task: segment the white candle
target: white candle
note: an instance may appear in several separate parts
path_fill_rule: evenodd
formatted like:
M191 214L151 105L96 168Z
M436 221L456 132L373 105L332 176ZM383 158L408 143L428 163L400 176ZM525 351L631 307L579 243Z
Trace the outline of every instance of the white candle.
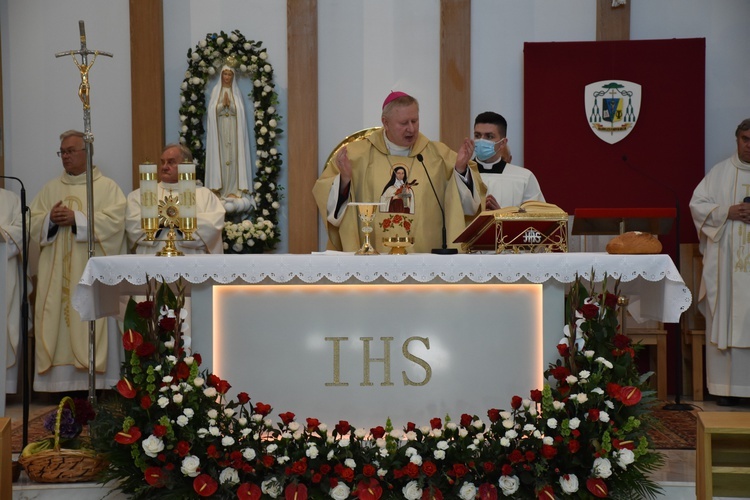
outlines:
M196 192L195 165L191 163L178 164L178 167L179 210L181 218L196 218Z
M158 193L157 166L154 164L149 163L139 165L140 179L141 218L158 218Z

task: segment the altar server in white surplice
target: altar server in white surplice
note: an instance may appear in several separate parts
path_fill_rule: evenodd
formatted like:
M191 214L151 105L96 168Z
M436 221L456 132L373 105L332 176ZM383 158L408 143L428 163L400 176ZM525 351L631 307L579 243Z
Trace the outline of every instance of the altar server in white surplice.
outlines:
M750 397L750 118L740 123L735 132L737 152L713 167L695 189L690 204L691 213L699 235L701 251L703 255L703 272L698 305L706 318L706 370L708 391L719 397L719 405L733 405L738 403L740 397Z
M17 357L20 335L20 308L22 284L21 279L22 274L21 267L23 242L22 237L22 215L20 198L14 193L0 188L0 232L6 242L7 261L5 290L7 331L6 354L7 366L5 393L13 393L17 391Z
M176 229L177 237L176 248L186 254L223 254L222 232L224 223L225 209L217 196L206 187L196 187L196 230L193 234L193 241L183 241L182 232ZM161 241L147 241L141 226L141 214L140 189L136 189L127 196L126 228L129 252L139 254L157 254L164 246L168 229L162 229L156 233L156 239ZM178 197L178 164L192 162L192 155L189 149L179 144L170 144L163 149L160 160L157 200L162 201L169 195Z
M510 164L511 159L507 144L507 122L502 115L492 112L483 112L476 116L474 127L475 158L482 179L487 186L486 210L494 210L506 207L518 206L527 201L545 201L539 184L534 174L528 169Z
M71 130L62 134L59 154L66 172L45 185L31 203L31 237L40 245L34 318L36 369L33 390L48 392L83 390L88 389L89 323L81 320L71 303L72 295L88 261L88 229L87 210L86 157L83 133ZM126 198L118 185L94 166L92 170L94 209L94 254L99 257L125 253L124 223ZM100 319L96 321L96 372L104 376L96 376L97 388L110 388L118 382L122 348L115 320Z

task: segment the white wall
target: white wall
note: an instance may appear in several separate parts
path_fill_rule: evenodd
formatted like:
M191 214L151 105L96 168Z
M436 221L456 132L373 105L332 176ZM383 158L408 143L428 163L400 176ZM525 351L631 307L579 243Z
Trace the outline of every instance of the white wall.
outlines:
M54 153L59 149L59 133L69 129L84 130L83 107L77 94L81 75L70 57L54 58L57 52L80 49L78 20L85 21L88 49L113 53L113 58L101 56L95 62L89 73L92 131L94 135L94 162L106 175L115 179L125 192L130 192L131 176L130 66L128 11L128 0L67 0L63 2L44 0L0 0L0 26L2 37L5 171L7 175L17 176L25 182L29 203L45 183L62 172L62 162ZM16 190L14 185L6 182L6 187Z
M78 19L86 21L89 47L114 52L114 59L100 58L91 71L92 125L96 140L95 162L128 193L131 187L130 78L128 0L0 0L0 27L2 39L6 174L20 176L26 183L29 200L62 167L55 153L61 130L83 127L81 104L76 94L80 77L70 58L54 59L54 52L79 48ZM392 88L413 93L421 102L421 130L432 139L439 136L439 0L318 0L319 72L319 157L321 165L331 150L344 136L362 128L379 124L381 102ZM523 43L527 41L591 41L595 39L595 0L472 0L471 116L489 109L502 113L509 120L509 135L515 163L523 164ZM706 37L706 166L710 166L733 152L733 130L742 118L750 117L750 68L746 56L750 33L745 26L750 16L750 3L746 0L631 0L631 39ZM286 2L279 0L164 0L166 129L167 141L177 140L179 88L186 66L186 52L208 33L238 29L248 38L263 41L275 70L282 115L287 117ZM678 162L680 155L690 154L690 144L670 145ZM286 232L286 201L279 217ZM287 158L287 137L282 137L281 152ZM671 123L665 116L665 126L688 127L692 125ZM285 234L280 251L286 251L288 238ZM543 129L540 134L565 133ZM287 185L285 168L281 185Z

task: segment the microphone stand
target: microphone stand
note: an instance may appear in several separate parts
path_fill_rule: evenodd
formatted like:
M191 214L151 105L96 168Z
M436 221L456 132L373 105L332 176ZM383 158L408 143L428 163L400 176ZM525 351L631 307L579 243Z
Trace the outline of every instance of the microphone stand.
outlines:
M683 369L682 365L683 361L682 334L683 318L682 315L678 324L679 328L677 352L677 364L675 376L676 381L675 402L663 405L663 410L674 411L690 411L693 405L681 403L681 396L683 380ZM681 257L680 252L680 226L681 222L679 195L671 188L667 185L631 166L626 155L622 155L622 161L632 170L634 170L651 181L670 192L674 198L676 211L675 222L676 226L675 231L675 240L676 238L675 253L676 266L679 272L680 270Z
M442 255L453 255L458 253L457 249L447 247L447 234L445 216L445 212L436 191L430 175L424 163L424 159L422 154L417 154L416 158L422 165L432 189L441 212L442 220L442 247L440 248L432 249L431 253Z
M22 388L22 448L28 444L28 433L30 398L29 354L28 337L28 318L29 313L28 290L28 260L29 256L28 245L28 238L27 215L29 208L26 203L26 191L23 182L17 177L2 175L0 178L16 180L21 186L20 194L22 217L22 284L21 288L22 292L21 305L20 330L21 342L22 346L21 350L23 359Z

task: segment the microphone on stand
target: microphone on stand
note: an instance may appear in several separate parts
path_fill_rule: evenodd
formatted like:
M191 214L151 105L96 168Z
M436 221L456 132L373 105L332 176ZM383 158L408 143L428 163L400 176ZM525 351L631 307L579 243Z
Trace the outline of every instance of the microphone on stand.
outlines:
M676 211L675 220L675 237L676 241L675 250L675 263L679 272L680 269L680 205L678 193L670 186L652 177L639 169L635 168L629 163L627 155L623 154L622 160L627 167L640 175L673 194ZM679 324L680 331L678 342L677 354L676 383L675 400L674 404L666 404L663 408L664 410L683 411L688 411L692 410L692 405L680 403L681 399L683 371L682 365L683 361L682 338L682 317Z
M457 248L447 248L447 238L446 229L445 212L434 186L429 173L424 163L424 159L422 154L417 154L416 158L422 165L432 189L441 212L442 220L442 248L431 249L433 254L448 255L458 254Z
M29 207L26 204L26 192L25 187L20 178L10 176L0 175L0 178L7 179L11 179L16 181L21 185L20 193L22 217L22 286L20 335L21 335L23 363L22 384L22 402L23 406L22 421L23 428L22 443L23 448L27 445L28 441L29 407L30 403L30 386L28 360L29 360L28 331L28 320L29 308L27 283L28 279L28 259L29 255L28 244L27 212Z

